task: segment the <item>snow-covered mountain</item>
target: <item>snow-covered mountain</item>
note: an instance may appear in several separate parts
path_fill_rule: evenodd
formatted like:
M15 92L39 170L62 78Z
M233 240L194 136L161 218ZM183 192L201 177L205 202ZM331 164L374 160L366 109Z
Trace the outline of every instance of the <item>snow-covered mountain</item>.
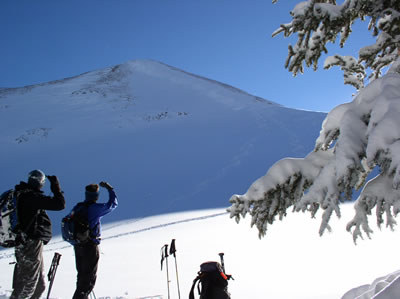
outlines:
M45 173L58 175L67 200L67 210L83 198L84 185L106 179L114 186L120 201L120 208L104 220L113 221L179 211L229 206L228 200L233 193L243 193L254 180L261 175L278 159L289 156L296 157L303 156L312 149L325 114L291 109L246 93L233 87L188 73L158 62L141 60L87 73L72 78L20 88L0 88L0 163L2 172L0 190L12 188L19 180L25 180L28 171L40 167ZM66 212L52 213L57 233L59 220Z

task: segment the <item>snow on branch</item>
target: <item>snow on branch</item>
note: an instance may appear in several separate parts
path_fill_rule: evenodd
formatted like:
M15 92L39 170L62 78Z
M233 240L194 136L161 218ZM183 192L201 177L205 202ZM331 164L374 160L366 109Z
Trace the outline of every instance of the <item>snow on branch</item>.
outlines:
M255 225L258 228L260 237L264 236L266 232L268 224L272 224L277 216L281 219L285 216L288 208L294 205L305 189L309 188L318 174L326 163L332 158L332 151L311 152L306 158L302 159L287 158L279 161L273 165L266 175L253 183L245 195L233 195L230 200L232 206L229 208L231 217L235 217L237 222L248 213L252 216L251 226Z
M376 207L376 212L377 224L379 228L384 221L382 216L386 213L386 226L391 228L392 230L396 224L394 217L400 212L400 193L398 189L393 188L393 178L385 173L381 173L376 177L368 182L365 186L360 196L357 200L354 206L356 213L353 219L348 223L346 228L350 233L353 228L353 239L356 243L357 238L362 236L362 229L370 239L371 232L373 232L369 226L367 217L372 214L372 209Z
M320 55L328 52L326 46L328 42L334 43L339 38L342 48L352 32L352 26L357 19L363 20L370 19L368 28L376 38L376 43L360 49L358 59L353 57L336 55L332 58L328 57L324 67L339 66L344 71L345 83L350 84L359 90L363 85L366 78L375 79L381 76L383 68L391 64L398 56L397 48L400 44L400 1L396 0L346 0L339 6L335 0L309 0L298 3L291 12L292 22L280 26L272 35L273 36L283 33L286 38L297 32L297 43L293 46L289 44L285 67L295 75L303 72L304 66L311 67L316 71ZM368 68L373 72L369 76L365 73ZM274 4L278 0L273 0Z
M358 62L354 57L350 56L346 56L334 55L335 56L328 57L325 61L324 65L324 69L328 69L334 66L339 66L344 73L344 83L354 86L358 90L364 87L365 72L365 68L360 64Z
M233 195L230 200L230 216L238 222L249 213L252 218L251 224L258 228L260 238L265 236L268 226L278 219L282 220L290 207L296 211L310 212L313 218L319 209L323 210L320 234L330 229L329 221L333 212L340 218L340 203L351 200L354 191L365 186L355 204L356 215L347 227L350 232L353 227L353 236L354 240L361 236L362 229L369 237L371 232L367 220L372 208L377 208L378 226L382 223L382 215L386 213L387 225L392 228L395 224L394 217L400 210L400 75L397 71L400 67L399 60L385 76L374 81L362 90L352 102L340 105L329 113L323 123L321 131L313 151L304 158L286 158L275 163L264 176L255 181L244 195ZM380 168L380 175L366 184L367 175L375 168Z

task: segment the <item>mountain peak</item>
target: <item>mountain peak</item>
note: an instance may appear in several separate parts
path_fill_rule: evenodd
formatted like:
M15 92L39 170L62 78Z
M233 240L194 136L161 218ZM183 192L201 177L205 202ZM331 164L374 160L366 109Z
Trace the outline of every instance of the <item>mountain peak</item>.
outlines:
M133 60L114 66L88 72L75 76L34 85L30 85L17 88L0 88L0 98L12 94L17 94L26 93L38 88L52 86L58 89L65 87L72 90L70 92L74 95L84 94L85 95L98 92L103 95L122 92L126 98L128 93L132 93L132 86L137 90L141 81L146 80L145 85L153 84L150 88L157 89L168 84L173 85L177 88L191 89L197 92L203 92L209 95L214 94L215 99L220 101L224 98L230 98L224 102L233 104L235 102L235 110L253 102L257 102L272 105L281 106L278 104L250 94L233 86L191 73L157 61L148 59L142 59L140 60Z
M157 75L163 74L170 76L173 72L177 76L181 75L182 76L187 76L219 86L220 87L230 90L235 93L239 93L253 97L257 101L263 102L274 105L280 105L274 102L266 100L262 98L255 96L251 95L248 93L242 90L225 83L214 80L201 76L191 73L155 60L134 60L132 61L126 62L131 65L135 68L142 71L150 74Z

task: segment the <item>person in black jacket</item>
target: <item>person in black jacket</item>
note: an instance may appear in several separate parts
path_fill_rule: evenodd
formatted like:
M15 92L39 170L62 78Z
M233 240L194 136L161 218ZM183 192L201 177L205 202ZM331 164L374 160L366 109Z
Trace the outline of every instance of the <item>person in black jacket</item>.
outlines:
M46 178L45 174L40 170L34 170L29 173L28 182L22 182L14 187L18 197L17 211L22 231L25 231L27 237L24 243L15 247L15 252L16 264L14 269L13 282L13 290L10 299L40 298L46 287L43 271L43 246L50 241L52 236L51 221L45 210L53 210L57 211L65 209L65 201L57 176L46 176L51 184L50 188L54 196L46 196L41 189L43 188Z

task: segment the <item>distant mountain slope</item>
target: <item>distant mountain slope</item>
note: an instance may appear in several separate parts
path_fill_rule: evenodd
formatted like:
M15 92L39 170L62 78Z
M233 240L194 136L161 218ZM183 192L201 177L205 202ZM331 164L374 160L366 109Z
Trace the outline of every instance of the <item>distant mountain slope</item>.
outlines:
M194 75L154 61L132 61L113 67L86 73L72 78L20 88L0 89L0 162L2 173L0 190L5 190L26 179L26 173L35 168L39 168L50 174L58 175L67 200L67 210L83 198L84 185L106 179L115 187L120 200L120 208L106 219L110 221L177 211L228 206L228 200L233 193L244 193L252 182L266 172L275 161L286 156L299 157L311 151L325 114L291 109L249 94L231 86ZM66 212L53 214L58 229L58 221ZM105 191L101 199L107 200Z

